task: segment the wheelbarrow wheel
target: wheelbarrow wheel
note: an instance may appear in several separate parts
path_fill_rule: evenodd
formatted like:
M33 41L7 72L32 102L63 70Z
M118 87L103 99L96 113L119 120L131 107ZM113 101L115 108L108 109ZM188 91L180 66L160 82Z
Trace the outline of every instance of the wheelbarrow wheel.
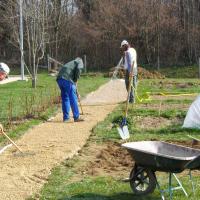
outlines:
M130 175L130 185L133 192L137 195L146 195L153 192L155 190L156 186L156 179L155 174L152 170L146 169L142 167L134 167L131 172Z

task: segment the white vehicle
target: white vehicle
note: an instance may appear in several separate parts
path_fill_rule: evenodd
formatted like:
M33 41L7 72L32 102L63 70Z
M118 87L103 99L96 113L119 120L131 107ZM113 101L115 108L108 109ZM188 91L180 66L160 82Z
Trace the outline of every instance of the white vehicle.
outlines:
M199 95L196 99L191 105L188 111L184 121L183 128L195 128L200 129L200 97Z
M0 72L2 72L6 73L7 76L10 72L10 68L8 67L9 66L4 63L0 63Z

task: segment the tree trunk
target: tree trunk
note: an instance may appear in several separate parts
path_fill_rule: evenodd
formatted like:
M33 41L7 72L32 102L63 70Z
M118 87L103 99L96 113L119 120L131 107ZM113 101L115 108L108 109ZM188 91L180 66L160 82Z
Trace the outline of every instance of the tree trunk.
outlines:
M35 75L33 78L32 76L32 88L36 89L36 81L37 79Z
M160 68L160 6L161 2L158 3L157 16L157 69L159 72Z
M36 75L37 77L36 72L36 62L35 55L33 55L33 71L32 84L32 88L34 88L35 90L36 86Z

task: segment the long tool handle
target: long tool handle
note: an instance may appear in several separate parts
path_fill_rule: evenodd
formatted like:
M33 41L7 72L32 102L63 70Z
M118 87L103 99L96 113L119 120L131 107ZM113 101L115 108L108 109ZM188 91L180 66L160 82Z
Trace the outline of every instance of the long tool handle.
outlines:
M55 58L48 57L50 61L51 59L54 63L55 62L60 65L63 66L64 64L54 59Z
M133 73L132 75L133 71L133 67L134 61L131 67L131 73L130 71L131 76L131 78L129 74L129 80L128 91L126 103L125 113L125 117L127 118L128 108L130 93L132 84L133 77Z
M0 130L3 135L17 148L21 153L23 153L21 149L17 146L15 142L12 140L11 139L3 130L0 126L1 129Z
M190 135L186 135L192 139L197 141L200 142L200 139L194 137Z
M77 96L81 110L83 116L83 113L84 115L82 106L81 102L78 91L78 88L77 91Z

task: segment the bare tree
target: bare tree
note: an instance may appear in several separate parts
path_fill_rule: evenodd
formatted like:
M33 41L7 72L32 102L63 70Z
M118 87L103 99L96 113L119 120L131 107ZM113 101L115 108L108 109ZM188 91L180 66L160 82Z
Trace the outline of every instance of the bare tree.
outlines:
M29 64L32 68L32 87L35 88L36 86L38 67L40 60L44 57L44 53L46 42L47 33L46 26L47 22L46 15L46 1L44 0L27 0L25 1L24 2L23 8L24 24L25 28L26 42L28 49Z

